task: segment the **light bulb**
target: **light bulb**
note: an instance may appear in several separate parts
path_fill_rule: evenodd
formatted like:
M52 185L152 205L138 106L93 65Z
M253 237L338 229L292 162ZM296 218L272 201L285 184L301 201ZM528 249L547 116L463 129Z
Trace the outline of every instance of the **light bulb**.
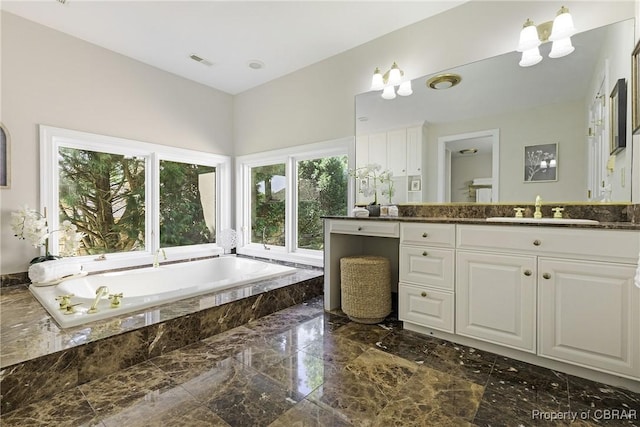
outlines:
M398 89L397 94L401 96L408 96L412 94L413 93L412 91L411 82L412 81L408 80L401 83Z
M397 64L394 62L389 72L388 80L388 84L394 86L400 85L402 77L402 73Z
M524 24L520 34L519 45L518 43L517 51L522 52L538 47L541 44L536 27L530 19L527 19Z
M379 68L376 67L372 78L371 89L369 90L375 90L373 91L382 90L384 87L383 77L382 75Z
M565 38L553 41L552 48L549 54L549 58L558 58L563 57L571 53L576 49L572 45L570 37Z
M393 86L390 85L385 87L382 93L382 98L388 100L394 99L396 96L396 94Z
M542 56L540 54L538 46L533 48L522 52L522 57L519 63L520 67L527 67L532 66L538 64L542 60Z
M576 30L574 26L573 21L568 9L563 6L558 12L556 17L553 22L552 31L549 37L549 41L555 41L569 37L575 34Z

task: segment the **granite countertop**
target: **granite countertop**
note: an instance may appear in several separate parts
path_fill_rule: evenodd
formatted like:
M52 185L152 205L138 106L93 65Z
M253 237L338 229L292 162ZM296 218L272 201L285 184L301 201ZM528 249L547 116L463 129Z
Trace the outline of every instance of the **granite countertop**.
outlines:
M489 222L484 218L437 217L423 217L409 216L387 217L364 217L342 216L323 216L324 219L358 220L369 221L415 222L428 223L468 224L481 225L515 226L520 227L524 226L543 227L555 227L597 229L626 230L633 230L640 231L640 224L629 222L614 222L610 221L600 222L596 224L573 224L561 223L555 224L551 222L532 223L528 222L518 223L520 222Z

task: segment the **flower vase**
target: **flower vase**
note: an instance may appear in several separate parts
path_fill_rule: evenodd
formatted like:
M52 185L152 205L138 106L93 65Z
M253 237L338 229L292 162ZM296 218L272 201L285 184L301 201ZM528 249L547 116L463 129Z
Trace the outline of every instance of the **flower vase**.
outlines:
M380 205L378 204L372 204L374 203L371 204L366 206L366 208L369 212L369 216L372 217L379 217L380 215Z
M44 256L40 256L32 259L29 264L31 265L42 262L54 260L59 259L63 258L62 257L49 254L48 254Z

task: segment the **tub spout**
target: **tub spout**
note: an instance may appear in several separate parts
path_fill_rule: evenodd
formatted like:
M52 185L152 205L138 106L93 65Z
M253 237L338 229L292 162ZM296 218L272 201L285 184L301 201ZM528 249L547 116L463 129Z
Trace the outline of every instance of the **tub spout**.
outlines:
M96 297L93 304L92 305L88 311L89 314L95 313L98 311L97 306L100 300L103 296L108 294L109 290L106 286L101 286L97 288L96 293Z
M161 252L164 260L167 260L167 257L164 249L160 248L155 253L153 264L154 269L159 267L159 256Z

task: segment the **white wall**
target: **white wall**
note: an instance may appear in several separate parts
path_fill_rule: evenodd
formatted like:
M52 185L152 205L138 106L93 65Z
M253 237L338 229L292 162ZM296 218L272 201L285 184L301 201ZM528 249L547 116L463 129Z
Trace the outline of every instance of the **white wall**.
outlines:
M1 114L0 119L10 132L12 148L11 165L11 188L0 190L0 217L2 225L0 239L0 271L4 274L26 270L28 261L39 253L26 243L15 238L9 228L10 212L26 204L33 208L39 206L39 153L38 124L42 124L232 156L232 96L205 86L187 80L8 13L2 11L1 22L2 45Z

